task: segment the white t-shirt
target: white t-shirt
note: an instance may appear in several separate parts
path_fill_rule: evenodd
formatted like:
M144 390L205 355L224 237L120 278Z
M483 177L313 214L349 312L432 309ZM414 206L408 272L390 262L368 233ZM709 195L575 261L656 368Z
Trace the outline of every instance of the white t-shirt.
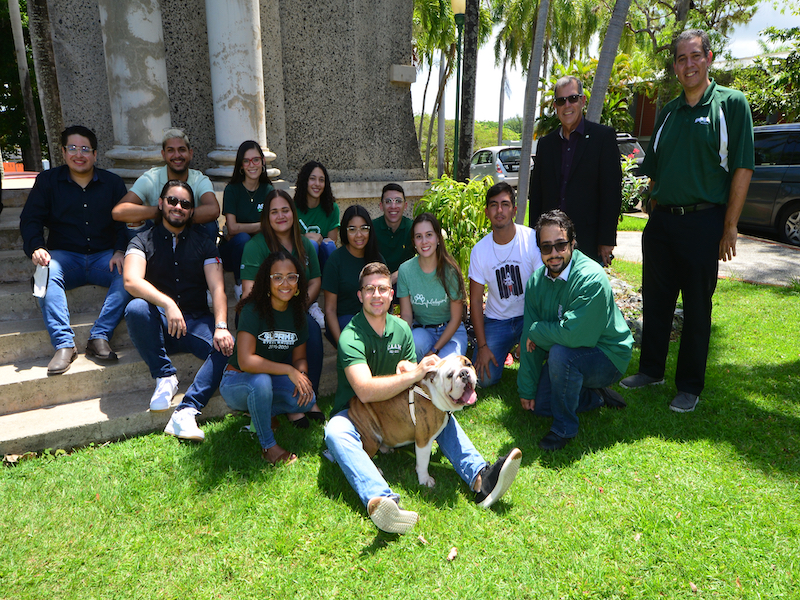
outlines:
M488 285L488 295L484 312L485 317L498 320L504 320L524 315L524 291L529 278L537 268L543 265L534 230L526 226L517 224L515 237L510 243L503 245L495 244L492 232L483 238L473 247L470 259L469 278L479 284Z

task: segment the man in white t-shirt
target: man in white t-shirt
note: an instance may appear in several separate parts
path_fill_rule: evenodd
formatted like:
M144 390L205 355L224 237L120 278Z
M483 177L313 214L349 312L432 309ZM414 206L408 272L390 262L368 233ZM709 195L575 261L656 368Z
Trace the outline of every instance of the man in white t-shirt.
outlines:
M194 224L203 224L206 231L216 239L217 227L217 220L220 214L220 207L211 182L201 171L188 168L194 155L188 137L182 130L173 128L166 131L163 136L161 153L166 165L148 170L139 177L128 192L117 205L112 213L114 220L127 222L130 237L152 226L152 221L159 214L158 201L163 188L168 181L176 180L188 183L194 193L195 203L193 219Z
M500 381L507 354L519 342L522 332L524 305L524 291L528 280L534 271L543 264L537 244L535 232L531 228L515 223L517 207L514 188L502 181L487 190L485 213L492 226L492 231L475 245L471 253L469 272L470 286L470 314L477 344L473 359L481 387L487 387ZM488 294L484 308L484 292L487 285Z

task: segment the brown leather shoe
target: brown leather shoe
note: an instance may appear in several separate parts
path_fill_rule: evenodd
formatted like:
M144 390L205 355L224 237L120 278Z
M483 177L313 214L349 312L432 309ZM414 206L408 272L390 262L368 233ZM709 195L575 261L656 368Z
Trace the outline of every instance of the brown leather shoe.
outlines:
M115 352L111 348L108 341L101 338L91 339L87 342L86 352L86 356L94 357L102 361L116 361L118 358Z
M67 371L77 356L77 351L75 347L63 348L56 351L52 359L48 365L47 371L48 375L58 375Z

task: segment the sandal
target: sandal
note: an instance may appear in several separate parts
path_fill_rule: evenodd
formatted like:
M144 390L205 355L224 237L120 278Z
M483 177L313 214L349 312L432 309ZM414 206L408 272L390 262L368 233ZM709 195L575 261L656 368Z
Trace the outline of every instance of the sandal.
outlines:
M285 450L273 461L268 458L268 450L262 448L262 458L274 466L282 464L287 466L292 464L297 461L297 455L289 452Z
M308 429L310 426L310 422L307 416L303 415L301 418L294 420L289 420L290 424L297 429Z

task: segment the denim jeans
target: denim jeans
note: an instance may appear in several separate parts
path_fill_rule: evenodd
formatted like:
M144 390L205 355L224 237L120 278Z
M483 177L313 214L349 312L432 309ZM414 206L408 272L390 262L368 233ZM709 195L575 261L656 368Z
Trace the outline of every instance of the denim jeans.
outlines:
M233 272L236 284L241 284L241 278L240 273L243 251L246 244L251 238L250 234L242 232L227 240L223 238L219 244L219 251L224 270Z
M338 315L337 319L340 329L340 333L344 328L352 319L355 315ZM334 342L333 337L328 327L326 326L325 336L328 341L332 344L334 348L338 348L338 344Z
M114 330L121 320L126 306L131 297L124 289L123 276L115 269L109 272L109 261L113 254L113 250L87 255L61 250L50 250L49 279L45 297L38 299L44 321L52 343L56 350L75 346L65 291L85 285L98 285L108 288L100 313L89 334L89 339L102 339L110 341Z
M193 381L176 410L191 407L201 411L218 387L228 358L213 347L214 317L210 313L195 319L184 315L188 332L178 340L167 333L167 324L163 309L136 297L128 305L125 311L125 316L131 340L149 369L153 378L167 377L178 373L167 353L188 352L205 361L198 370Z
M501 378L506 358L512 347L519 343L522 333L523 317L520 316L505 320L498 320L484 317L484 329L486 342L498 363L496 367L490 360L489 365L489 378L481 377L479 383L481 387L487 387L498 383ZM472 358L474 364L477 357L477 347Z
M310 240L314 249L317 253L321 270L323 270L326 263L329 257L336 249L336 244L332 241L323 242L322 244L318 244L316 241Z
M602 405L602 398L593 390L609 386L620 379L622 375L599 348L570 348L555 344L550 350L548 358L542 369L536 396L534 414L553 417L551 431L564 438L576 437L578 430L578 420L577 413L596 409Z
M293 397L295 386L287 375L254 374L230 370L225 370L219 387L222 397L231 409L249 412L262 448L267 450L276 444L271 425L271 417L281 414L309 411L316 401L316 397L302 407L298 405L299 395Z
M329 420L325 428L325 443L343 472L349 484L357 494L362 503L366 506L371 498L385 496L398 500L400 496L391 490L375 464L364 450L360 435L348 415L348 409L338 413ZM477 451L454 417L451 416L446 426L436 439L443 454L451 463L458 474L470 487L487 463Z
M432 350L446 328L446 324L436 328L414 327L412 331L415 346L417 362L420 362L427 353ZM466 353L468 340L466 330L462 322L456 331L448 342L442 347L437 354L441 358L451 355L462 355Z

